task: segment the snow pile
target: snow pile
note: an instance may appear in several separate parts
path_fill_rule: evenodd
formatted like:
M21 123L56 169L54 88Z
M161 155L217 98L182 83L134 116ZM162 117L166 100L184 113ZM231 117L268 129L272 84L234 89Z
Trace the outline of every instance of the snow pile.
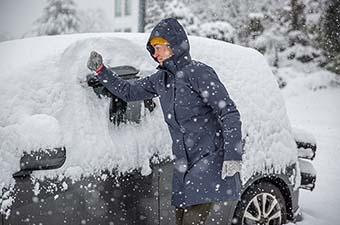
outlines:
M113 66L129 64L139 69L145 74L157 66L144 47L149 35L139 34L84 34L53 37L43 37L0 43L1 66L3 70L0 76L0 106L2 110L0 116L0 190L13 182L11 175L19 169L19 160L22 152L40 147L56 147L65 146L67 150L67 161L61 169L50 171L41 171L35 175L50 176L62 175L77 179L82 175L97 174L100 170L118 168L122 172L141 167L144 175L150 173L149 158L158 151L162 159L171 155L171 141L159 107L152 113L145 113L141 124L128 124L116 127L108 122L108 99L98 99L91 89L80 85L89 72L85 66L90 50L96 50L104 56L105 63ZM293 140L284 102L271 71L262 55L253 50L203 38L191 37L192 57L206 63L214 68L224 83L240 111L243 125L242 130L243 136L246 140L243 171L242 175L244 181L256 172L282 172L287 165L296 161L296 147Z
M277 76L283 79L283 81L288 84L283 88L283 93L288 97L297 96L307 91L307 92L311 90L314 91L321 89L336 87L340 87L340 76L326 70L321 70L316 68L312 65L309 67L304 66L301 64L297 63L293 66L288 66L281 68L277 71Z
M41 148L51 148L62 144L60 127L58 122L55 118L45 114L36 114L34 115L25 117L20 121L16 124L10 125L5 127L2 131L2 140L5 140L2 143L3 150L7 152L14 148L18 148L25 151L29 151Z
M293 133L294 139L299 142L305 143L316 144L316 141L314 135L304 130L299 128L293 127L292 131Z

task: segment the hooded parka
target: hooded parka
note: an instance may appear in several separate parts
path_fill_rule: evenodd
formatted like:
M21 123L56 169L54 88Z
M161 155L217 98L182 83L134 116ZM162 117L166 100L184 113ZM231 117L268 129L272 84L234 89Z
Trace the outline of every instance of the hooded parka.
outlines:
M238 200L240 196L240 179L239 174L222 179L221 174L223 161L230 160L242 160L241 127L240 115L234 103L229 96L226 89L212 68L203 63L192 60L189 51L190 47L187 36L183 28L176 19L171 18L163 20L155 26L147 43L147 48L151 55L155 52L149 41L155 37L162 37L168 41L174 54L163 62L163 66L158 66L156 73L132 83L119 78L109 70L105 69L99 76L99 80L110 92L126 101L135 101L152 98L158 96L160 100L161 107L172 138L172 148L175 158L173 176L172 205L184 208L192 205L231 200Z

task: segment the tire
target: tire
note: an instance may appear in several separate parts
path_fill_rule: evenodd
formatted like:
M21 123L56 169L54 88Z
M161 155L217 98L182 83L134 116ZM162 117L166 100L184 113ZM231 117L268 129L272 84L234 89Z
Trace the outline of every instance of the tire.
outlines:
M274 185L268 182L260 182L249 187L243 195L242 194L241 200L237 205L232 222L233 225L281 225L287 223L287 213L285 201L283 196L280 190Z

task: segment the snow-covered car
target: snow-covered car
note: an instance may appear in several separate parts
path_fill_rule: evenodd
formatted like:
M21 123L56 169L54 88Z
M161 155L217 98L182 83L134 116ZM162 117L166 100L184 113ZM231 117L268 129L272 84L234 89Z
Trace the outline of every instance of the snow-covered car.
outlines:
M86 61L91 50L96 50L102 54L110 68L132 82L153 72L156 65L145 49L147 34L88 34L33 38L0 43L1 68L0 81L0 108L0 164L1 224L118 224L122 225L139 224L175 224L175 209L170 205L172 172L174 168L170 139L157 98L142 102L127 103L110 94L90 80L89 72L86 68ZM205 62L214 68L240 111L242 123L242 134L245 143L241 175L242 187L242 196L240 201L216 203L206 224L266 224L277 225L298 219L300 212L298 202L300 188L313 190L316 178L315 170L310 161L315 157L316 145L314 138L306 132L292 128L286 114L285 105L274 77L263 56L255 50L219 41L196 37L190 37L193 58Z

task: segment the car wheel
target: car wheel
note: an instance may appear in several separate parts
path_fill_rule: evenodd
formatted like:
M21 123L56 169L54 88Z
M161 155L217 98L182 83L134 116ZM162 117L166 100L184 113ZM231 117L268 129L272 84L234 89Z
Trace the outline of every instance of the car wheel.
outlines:
M257 184L252 185L242 196L241 200L236 207L233 219L232 224L239 225L278 225L285 224L287 220L287 213L285 203L285 201L281 192L277 187L270 183L266 182L262 182Z

